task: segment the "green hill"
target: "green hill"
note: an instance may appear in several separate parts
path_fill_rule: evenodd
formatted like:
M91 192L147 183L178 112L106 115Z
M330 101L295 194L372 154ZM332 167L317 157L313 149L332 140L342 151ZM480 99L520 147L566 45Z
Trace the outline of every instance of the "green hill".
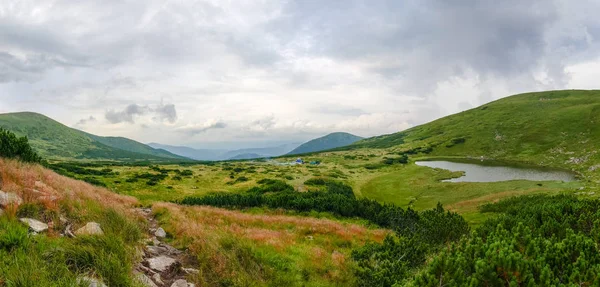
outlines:
M129 139L116 137L102 137L86 133L82 131L68 127L52 119L40 114L28 112L0 114L0 126L20 136L27 136L32 146L42 157L50 159L76 160L91 159L124 160L153 160L157 161L174 160L186 160L186 158L172 154L163 150L158 150Z
M398 133L365 139L343 149L372 148L389 148L394 151L435 156L480 157L533 163L539 165L569 168L584 173L588 173L600 167L600 154L598 153L600 144L600 91L564 90L521 94L505 98L419 126Z
M288 153L288 155L308 153L322 151L332 149L349 145L358 141L362 139L362 137L356 136L348 133L340 132L335 132L322 137L314 139L305 143Z

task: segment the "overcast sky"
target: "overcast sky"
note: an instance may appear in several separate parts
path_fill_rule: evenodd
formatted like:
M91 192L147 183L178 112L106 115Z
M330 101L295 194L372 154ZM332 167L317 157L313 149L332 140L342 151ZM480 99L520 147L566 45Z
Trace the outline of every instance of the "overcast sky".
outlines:
M0 112L33 111L42 113L67 125L100 135L126 136L139 141L202 147L234 144L241 147L272 142L301 141L335 131L344 131L367 137L394 132L516 93L552 89L600 89L600 0L425 0L353 1L349 0L231 1L97 0L75 1L53 1L1 0L0 5Z

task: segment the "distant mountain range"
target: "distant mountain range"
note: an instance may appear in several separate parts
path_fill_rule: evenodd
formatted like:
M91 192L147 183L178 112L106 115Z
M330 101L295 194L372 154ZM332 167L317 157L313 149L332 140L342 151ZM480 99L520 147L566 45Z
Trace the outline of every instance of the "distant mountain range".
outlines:
M335 132L322 137L314 139L303 144L299 146L287 154L290 155L308 153L322 151L332 149L349 145L354 143L364 138L358 136L347 133L341 132Z
M0 114L0 127L11 131L20 136L27 136L33 148L42 156L47 159L76 160L84 160L88 159L103 160L136 161L142 160L159 161L174 161L189 160L188 158L171 153L165 150L156 149L130 139L119 137L104 137L93 135L64 125L52 119L40 114L29 112Z
M27 136L32 147L43 157L47 159L68 160L104 160L127 161L171 161L202 160L214 161L219 160L239 160L281 156L288 154L296 154L314 152L345 146L353 143L363 138L347 133L334 133L310 141L303 144L293 143L270 147L237 149L238 150L214 149L198 149L182 146L174 146L155 143L145 144L123 137L104 137L91 134L69 127L41 114L29 112L0 114L0 127L10 130L19 136Z
M154 148L163 149L175 154L198 160L232 160L249 159L280 156L284 155L300 145L298 143L291 143L272 147L239 149L235 150L205 149L198 149L182 146L174 146L155 143L149 143L148 145Z

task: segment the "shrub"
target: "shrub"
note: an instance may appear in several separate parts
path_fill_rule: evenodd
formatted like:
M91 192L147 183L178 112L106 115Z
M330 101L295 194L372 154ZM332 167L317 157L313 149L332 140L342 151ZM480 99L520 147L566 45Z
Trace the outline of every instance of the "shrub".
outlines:
M18 137L13 133L0 127L0 157L12 158L16 158L23 161L28 162L40 163L43 159L33 150L29 144L27 137Z

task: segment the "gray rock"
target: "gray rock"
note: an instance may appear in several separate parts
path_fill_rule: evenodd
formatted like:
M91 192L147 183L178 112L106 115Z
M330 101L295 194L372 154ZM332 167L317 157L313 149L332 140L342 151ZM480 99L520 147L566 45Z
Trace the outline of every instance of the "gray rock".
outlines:
M163 272L168 270L173 267L178 263L175 259L165 256L158 256L160 257L156 257L147 259L148 267L156 271Z
M166 247L148 245L146 248L147 253L152 256L157 256L170 253L169 252L169 251Z
M22 204L23 201L21 197L14 193L9 193L1 191L0 192L0 207L5 207L12 204L18 205Z
M149 277L142 273L137 273L136 275L137 279L139 282L140 283L147 287L158 287Z
M108 287L103 282L97 279L85 276L77 278L77 281L80 285L81 283L90 284L87 286L92 287Z
M28 225L31 230L36 233L40 233L45 231L48 229L48 225L40 221L34 219L28 218L20 218L20 221Z
M167 234L166 234L165 230L161 227L160 227L156 230L155 235L156 237L161 238L165 238Z
M180 280L176 280L171 286L172 287L191 287L196 285L189 283L186 280L182 279L178 279Z
M155 282L160 285L164 285L164 282L163 282L161 277L159 273L157 273L153 275L152 278L154 281Z
M85 226L75 231L76 236L77 235L102 235L104 234L99 224L95 222L88 222Z
M198 269L190 268L183 268L183 271L187 273L188 274L199 274L199 270Z

